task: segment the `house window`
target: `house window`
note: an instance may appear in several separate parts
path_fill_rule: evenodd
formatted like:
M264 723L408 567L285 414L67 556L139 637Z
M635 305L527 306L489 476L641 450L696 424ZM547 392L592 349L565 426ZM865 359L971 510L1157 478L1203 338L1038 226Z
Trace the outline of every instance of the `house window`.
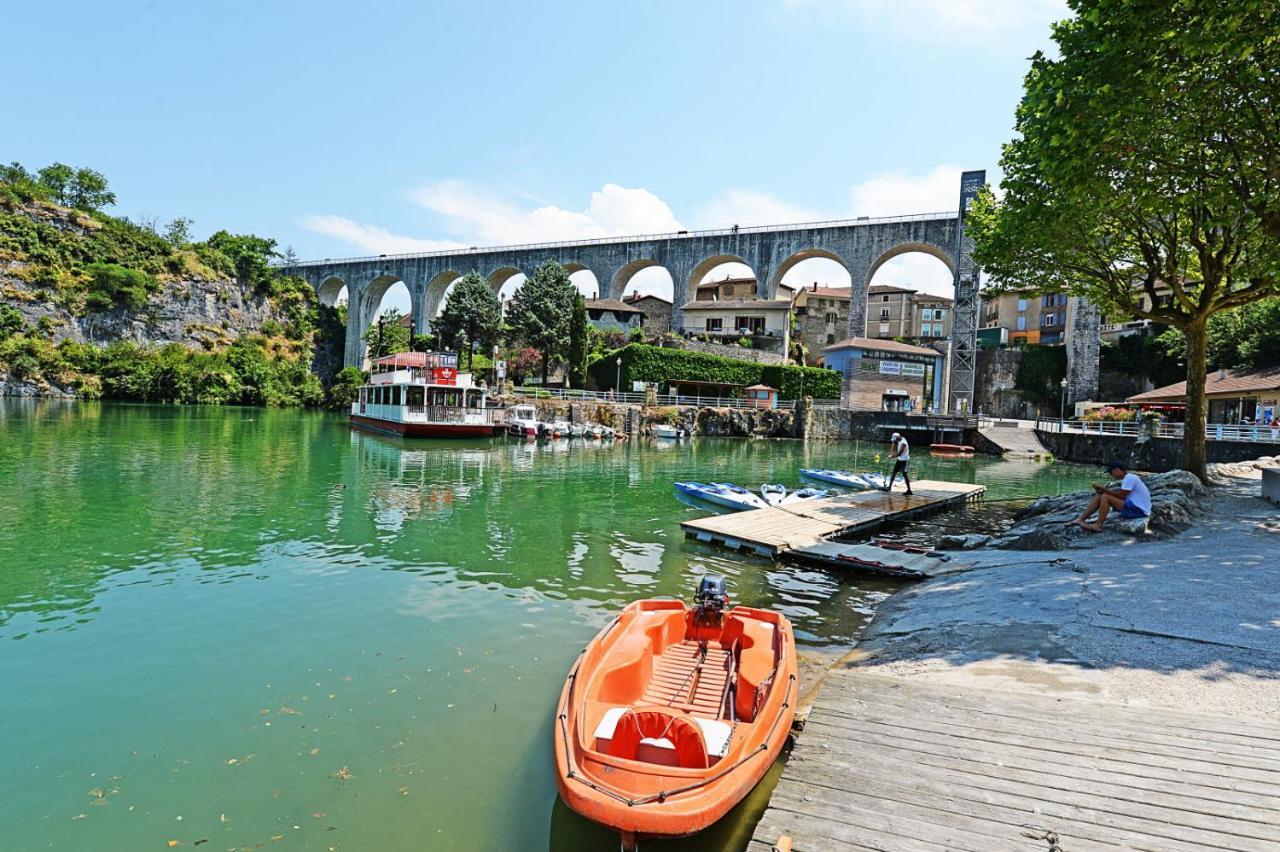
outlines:
M890 332L890 324L887 322L880 322L879 325L879 336L884 337L889 336Z
M1026 316L1018 316L1016 319L1016 331L1026 331Z
M1019 299L1017 303L1017 310L1020 312L1025 312L1027 309L1027 299Z
M940 309L934 311L934 315L933 318L936 320L944 320L944 311Z
M1051 327L1055 325L1056 314L1050 313L1044 316L1042 320L1042 327Z
M723 326L723 322L722 318L709 318L711 317L705 319L705 330L708 332L718 332L722 330Z
M735 318L735 329L755 334L762 334L765 329L765 322L764 317L739 316Z
M890 301L890 297L888 294L884 294L882 298L883 303L884 302L888 302Z
M832 310L831 312L827 312L825 319L827 324L834 324L838 322L838 314Z
M890 316L890 309L886 308L882 308L880 314L881 320L887 320Z
M835 335L829 332L826 336L826 341L827 345L834 344L835 340Z

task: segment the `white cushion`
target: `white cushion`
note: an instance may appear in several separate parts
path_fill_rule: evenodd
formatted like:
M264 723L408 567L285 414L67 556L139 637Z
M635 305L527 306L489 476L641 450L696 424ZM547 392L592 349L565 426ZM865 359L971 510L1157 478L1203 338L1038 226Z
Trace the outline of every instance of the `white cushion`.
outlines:
M732 726L726 722L695 717L691 717L701 728L709 756L723 757L727 750L732 732ZM622 707L611 707L605 711L593 735L598 740L612 740L618 721L628 708ZM674 749L673 743L665 738L643 738L640 743L658 748Z
M593 735L598 739L606 739L611 740L618 721L628 708L624 707L611 707L605 711Z

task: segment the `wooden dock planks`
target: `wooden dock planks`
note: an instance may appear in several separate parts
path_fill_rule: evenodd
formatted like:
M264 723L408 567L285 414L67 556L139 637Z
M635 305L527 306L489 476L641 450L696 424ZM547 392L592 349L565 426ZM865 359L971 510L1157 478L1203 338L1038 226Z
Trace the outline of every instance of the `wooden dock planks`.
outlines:
M913 483L913 495L897 492L868 491L803 502L786 507L757 509L682 522L687 536L706 542L714 542L736 549L748 549L769 557L782 556L788 551L814 544L834 536L868 531L885 523L964 502L986 492L982 485L925 480Z
M780 835L790 835L795 852L859 849L998 852L1002 850L1049 850L1052 836L1063 852L1129 848L1175 852L1280 849L1280 723L1193 715L1067 699L941 686L854 670L834 670L822 687L805 728L748 849L765 852Z

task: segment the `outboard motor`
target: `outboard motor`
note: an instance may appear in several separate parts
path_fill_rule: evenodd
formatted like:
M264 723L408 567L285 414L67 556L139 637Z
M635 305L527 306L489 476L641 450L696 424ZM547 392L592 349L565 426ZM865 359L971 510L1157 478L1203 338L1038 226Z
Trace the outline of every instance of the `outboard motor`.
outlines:
M701 580L694 599L695 620L702 623L719 624L722 619L724 610L728 605L729 599L724 578L716 575L708 575Z

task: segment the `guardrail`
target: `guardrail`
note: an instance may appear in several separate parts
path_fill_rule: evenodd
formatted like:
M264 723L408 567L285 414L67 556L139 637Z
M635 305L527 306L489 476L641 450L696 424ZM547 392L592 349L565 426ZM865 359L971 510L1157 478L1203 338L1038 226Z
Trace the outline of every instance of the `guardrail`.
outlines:
M1036 428L1046 431L1137 437L1145 427L1153 437L1181 439L1185 436L1185 425L1180 423L1161 423L1150 429L1135 421L1086 421L1077 419L1064 421L1050 420L1037 420ZM1245 442L1280 442L1280 430L1273 430L1268 426L1217 424L1207 424L1205 430L1207 440Z
M561 399L569 401L584 401L644 404L652 398L655 405L702 407L765 409L758 401L733 397L716 397L658 394L654 397L638 392L601 392L549 387L517 387L512 390L516 395L538 399ZM774 409L789 410L796 407L796 400L778 400ZM836 407L840 404L838 400L822 401L814 400L815 407L828 402Z
M427 258L554 248L565 248L700 237L727 236L848 226L860 226L958 218L958 211L948 211L884 217L863 217L784 224L697 230L573 240L465 248L359 257L331 258L275 265L281 268L294 268L342 263Z

